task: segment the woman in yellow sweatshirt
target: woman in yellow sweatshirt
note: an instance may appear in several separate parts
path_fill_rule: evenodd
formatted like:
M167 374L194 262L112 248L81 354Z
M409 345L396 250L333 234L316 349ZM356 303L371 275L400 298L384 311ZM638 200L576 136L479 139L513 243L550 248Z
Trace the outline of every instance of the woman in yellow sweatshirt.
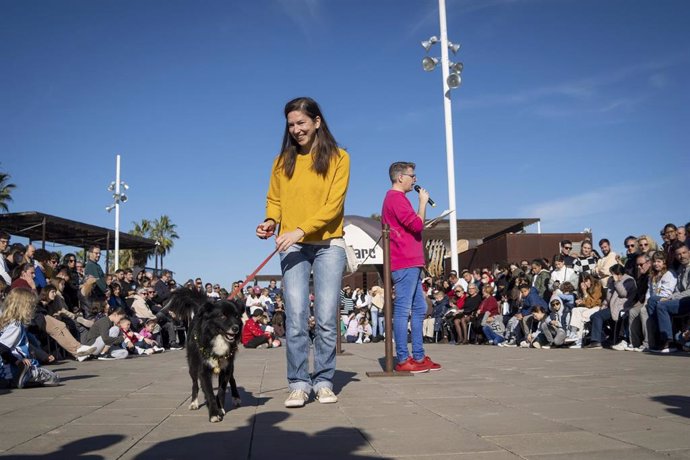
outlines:
M350 162L348 153L339 148L326 123L318 104L311 98L301 97L287 103L284 110L286 124L281 151L273 163L266 205L266 219L257 227L256 236L264 239L272 236L279 225L276 246L280 253L283 278L282 284L286 306L286 343L287 371L290 393L285 402L285 407L303 407L313 389L319 403L336 403L337 397L332 390L332 381L335 371L337 322L342 276L346 259L343 235L344 203L349 180ZM316 321L314 344L314 368L310 375L308 358L310 346L308 330L310 276L312 271L315 297L314 314Z

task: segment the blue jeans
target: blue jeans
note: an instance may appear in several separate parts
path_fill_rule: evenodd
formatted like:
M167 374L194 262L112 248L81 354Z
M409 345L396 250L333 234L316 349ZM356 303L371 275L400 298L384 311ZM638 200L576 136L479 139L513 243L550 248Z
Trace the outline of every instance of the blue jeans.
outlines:
M304 244L294 244L284 252L280 253L285 307L287 374L290 390L298 389L308 393L312 390L317 391L323 387L332 388L332 382L335 371L336 339L338 331L337 318L340 302L340 291L346 258L345 251L342 247ZM311 341L309 337L308 320L310 313L309 287L312 270L315 296L314 307L314 315L316 322L314 344L314 372L310 375L308 358Z
M384 316L383 312L377 308L372 306L370 309L372 333L372 337L383 335L384 331Z
M393 326L397 359L399 363L406 361L409 356L407 342L407 326L410 315L412 350L413 359L420 361L424 359L425 355L423 344L423 321L426 315L427 307L421 283L421 267L413 267L392 271L392 278L395 288L395 296L393 316Z
M505 340L504 337L495 332L490 326L487 325L482 328L483 333L487 340L493 341L494 344L497 345Z
M605 322L612 319L611 312L610 308L603 308L590 316L591 326L591 332L590 336L591 342L601 343L602 339L603 327ZM616 338L614 336L614 343L616 342Z
M651 296L648 302L647 307L650 317L656 317L658 324L660 345L673 339L672 322L671 315L685 315L690 313L690 297L663 301L657 296Z

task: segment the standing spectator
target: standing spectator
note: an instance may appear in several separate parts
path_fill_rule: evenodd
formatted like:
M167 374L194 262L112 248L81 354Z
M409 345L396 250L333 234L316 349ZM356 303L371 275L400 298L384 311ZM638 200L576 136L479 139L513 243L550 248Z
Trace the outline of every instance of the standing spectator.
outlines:
M101 300L105 299L105 295L107 288L104 271L98 263L101 256L101 250L98 245L94 245L89 248L88 255L88 260L84 269L84 276L93 276L96 280L95 286L91 292L91 297L95 299Z
M539 259L534 259L531 264L532 280L532 285L537 291L539 295L543 298L548 288L550 278L550 274L544 267L543 262Z
M602 252L603 257L597 261L595 272L600 279L602 287L606 288L610 273L610 268L617 263L617 254L611 250L609 240L604 238L599 241L599 246Z
M205 287L205 290L207 298L212 301L216 301L220 299L220 295L218 292L214 291L212 283L207 282L204 287Z
M573 268L575 264L575 258L571 254L573 247L572 240L565 239L560 242L560 254L563 258L566 267Z
M371 303L371 307L370 311L372 330L372 342L378 342L383 338L384 332L384 303L385 305L384 289L377 285L375 285L370 289Z
M257 227L256 236L264 239L273 235L280 222L280 232L276 238L276 246L280 253L286 309L286 340L287 376L291 393L285 402L285 407L303 407L313 388L320 403L337 403L337 398L332 389L335 370L335 349L338 330L337 320L339 303L338 295L346 260L343 228L344 222L344 204L350 176L350 157L344 150L339 149L316 102L309 98L297 98L287 103L284 109L286 121L281 152L274 161L267 198L266 219ZM315 319L314 372L309 375L309 281L313 271L315 295L314 315Z
M638 241L637 238L631 235L624 240L624 244L626 249L626 259L624 267L626 273L632 277L636 277L636 260L639 253Z
M646 235L642 235L638 237L638 242L639 250L641 254L647 254L650 259L652 255L658 248L656 243L650 236Z
M277 283L275 279L271 279L269 282L268 291L268 293L273 303L275 300L276 296L282 296L282 292L280 288L277 287Z
M679 265L675 256L675 252L673 248L674 243L677 241L677 227L671 223L667 223L664 227L661 233L661 236L664 242L662 247L667 257L667 266L676 273L678 271Z
M576 259L575 263L574 268L578 273L585 273L594 272L598 258L596 254L593 251L592 241L588 240L584 240L581 245L581 251L580 256Z
M352 296L353 294L352 288L348 285L345 285L340 292L340 301L342 310L345 315L349 315L353 310L355 306L355 302Z
M396 296L394 301L393 322L397 360L396 371L404 371L416 373L442 369L440 365L432 361L424 352L422 327L427 309L421 282L422 269L425 264L422 234L429 195L425 189L419 187L419 205L416 213L405 195L412 190L416 182L415 164L410 162L396 162L389 167L389 175L392 185L385 197L381 214L381 223L390 225L391 269ZM407 342L407 323L410 316L412 355L409 354Z
M4 280L7 285L11 285L12 281L9 271L5 255L10 241L10 234L0 229L0 277Z
M166 301L167 301L171 294L169 283L171 279L171 272L168 270L163 270L159 279L154 285L155 295L154 301L160 305L164 305Z

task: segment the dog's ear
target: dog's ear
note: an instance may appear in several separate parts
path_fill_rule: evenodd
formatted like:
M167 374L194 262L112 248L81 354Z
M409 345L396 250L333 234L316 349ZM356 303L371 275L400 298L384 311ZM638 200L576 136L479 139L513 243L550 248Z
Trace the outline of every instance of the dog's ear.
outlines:
M242 317L243 314L245 310L243 306L238 302L234 300L229 300L231 301L228 301L232 307L235 311L238 317Z

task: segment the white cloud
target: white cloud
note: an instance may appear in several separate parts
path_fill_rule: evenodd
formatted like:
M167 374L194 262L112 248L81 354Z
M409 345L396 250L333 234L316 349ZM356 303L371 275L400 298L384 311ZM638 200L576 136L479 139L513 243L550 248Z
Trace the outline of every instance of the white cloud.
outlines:
M547 223L551 226L558 227L573 222L588 222L586 218L591 218L602 214L619 213L626 208L626 203L630 206L641 193L649 193L649 191L641 188L637 185L615 185L597 189L582 193L528 205L521 208L520 214L540 218L542 222Z

